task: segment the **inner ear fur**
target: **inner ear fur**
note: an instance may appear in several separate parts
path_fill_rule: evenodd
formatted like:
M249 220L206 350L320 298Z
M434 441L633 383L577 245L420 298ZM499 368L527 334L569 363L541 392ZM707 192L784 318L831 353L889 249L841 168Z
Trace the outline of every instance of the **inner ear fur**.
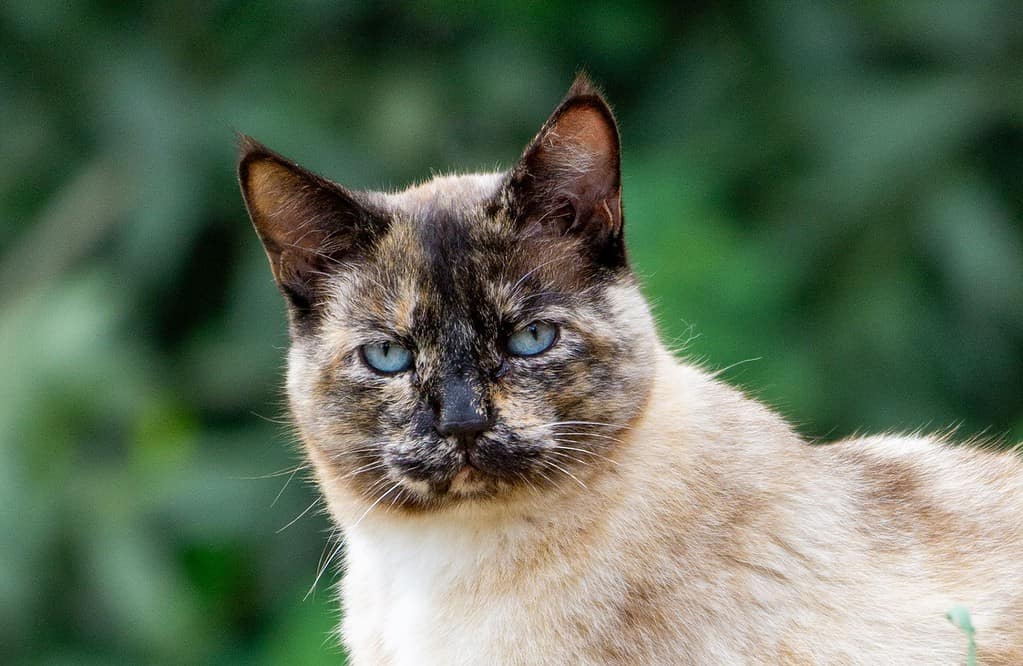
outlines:
M384 219L369 209L348 190L303 168L244 135L240 141L238 176L243 197L251 219L268 257L274 278L296 314L303 315L315 310L322 280L353 254L365 248L385 224Z
M521 228L533 233L579 234L600 250L602 259L611 262L624 262L623 221L621 202L620 141L616 122L608 103L583 74L575 82L569 92L528 147L510 176L508 188L514 217Z

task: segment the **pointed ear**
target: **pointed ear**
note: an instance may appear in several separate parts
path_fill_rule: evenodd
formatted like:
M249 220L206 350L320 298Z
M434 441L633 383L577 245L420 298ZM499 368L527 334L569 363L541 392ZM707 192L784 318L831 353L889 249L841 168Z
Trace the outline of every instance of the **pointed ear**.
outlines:
M507 188L508 205L517 224L527 233L577 234L584 237L599 262L616 267L626 264L621 201L620 146L618 130L612 111L602 96L584 74L580 74L564 99L544 125L511 173Z
M302 321L317 312L323 279L347 259L368 247L372 240L387 225L383 217L372 212L347 190L302 168L246 136L241 136L238 175L243 197L251 219L266 251L274 278L285 297L296 321Z

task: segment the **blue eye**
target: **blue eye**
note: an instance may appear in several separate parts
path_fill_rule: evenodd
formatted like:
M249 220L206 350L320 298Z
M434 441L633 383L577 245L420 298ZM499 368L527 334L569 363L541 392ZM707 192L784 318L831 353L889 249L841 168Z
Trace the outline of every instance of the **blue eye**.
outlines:
M556 326L545 322L535 321L518 330L507 339L507 348L510 353L517 356L535 356L552 347L558 337L558 330Z
M395 374L408 369L412 362L412 355L411 351L393 342L382 342L363 345L361 349L363 359L368 366L381 373L388 374Z

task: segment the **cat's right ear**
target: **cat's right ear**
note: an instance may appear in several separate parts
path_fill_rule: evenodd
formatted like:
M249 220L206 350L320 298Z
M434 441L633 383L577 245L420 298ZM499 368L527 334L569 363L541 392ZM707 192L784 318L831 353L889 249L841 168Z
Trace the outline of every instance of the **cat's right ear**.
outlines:
M609 104L583 72L576 79L565 98L546 122L509 175L505 190L505 204L519 228L528 234L570 235L583 239L597 261L605 266L616 268L626 265L621 198L620 143L617 125Z
M266 251L274 278L287 300L293 316L299 323L318 312L324 279L344 265L346 259L368 246L386 225L386 220L370 210L346 189L304 169L246 136L241 136L238 175L242 194L250 217Z

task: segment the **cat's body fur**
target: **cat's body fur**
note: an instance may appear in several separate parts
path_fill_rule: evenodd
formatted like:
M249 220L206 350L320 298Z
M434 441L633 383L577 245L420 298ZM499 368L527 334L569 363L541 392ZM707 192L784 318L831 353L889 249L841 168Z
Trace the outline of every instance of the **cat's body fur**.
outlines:
M1023 562L1020 558L1023 470L1008 454L948 447L930 440L880 437L819 446L805 445L777 416L700 371L663 356L650 408L629 432L612 473L564 487L561 497L526 498L521 504L410 517L384 512L368 516L348 534L349 562L344 584L345 638L358 664L538 663L718 664L747 663L958 663L964 653L964 638L943 616L956 604L972 608L985 663L1023 664Z
M501 174L441 178L396 195L319 192L329 186L255 145L247 146L242 171L243 190L281 287L292 300L292 343L287 392L326 501L346 540L343 638L356 664L957 663L965 653L965 639L943 614L958 604L971 609L983 664L1023 664L1023 464L1014 454L954 446L928 438L873 437L820 446L807 445L779 416L698 368L679 362L658 341L648 309L621 254L617 179L585 178L545 160L566 134L580 139L567 150L579 173L602 168L600 150L610 143L597 117L573 106L572 93L523 159L530 169ZM459 316L502 302L510 319L522 307L521 277L535 272L542 284L525 299L578 290L571 300L545 302L544 318L566 317L558 344L543 358L517 359L469 382L474 409L497 411L500 442L479 439L480 457L447 470L449 437L421 443L414 423L432 412L419 394L448 396L429 377L461 377L489 361L485 315L455 357L445 356L447 342L460 339ZM418 311L431 310L442 346L431 352L432 330L416 334L422 363L409 378L371 378L351 356L365 337L356 321L368 307L399 331L414 331ZM309 268L320 254L292 258L312 232L314 249L343 247L326 285L313 283L324 267ZM372 226L379 210L388 210L386 231L373 231L375 242L334 238L338 222ZM309 199L343 198L326 231L317 231ZM419 266L436 265L467 282L485 274L482 289L466 300L446 275L418 271ZM530 248L519 265L496 249L511 227ZM514 437L572 415L578 432L553 431L535 440ZM570 209L555 207L557 179L575 178ZM432 474L410 478L389 470L410 457ZM550 466L522 467L508 449L523 457L555 455ZM369 444L391 417L395 444ZM555 182L516 189L518 176L538 174ZM312 228L288 238L281 225L293 219ZM536 226L560 215L564 220L553 235ZM584 82L574 93L593 105L593 93ZM599 234L599 248L583 248L586 234ZM569 267L557 263L571 252L582 252ZM395 449L367 458L369 446ZM359 480L366 468L380 475Z

